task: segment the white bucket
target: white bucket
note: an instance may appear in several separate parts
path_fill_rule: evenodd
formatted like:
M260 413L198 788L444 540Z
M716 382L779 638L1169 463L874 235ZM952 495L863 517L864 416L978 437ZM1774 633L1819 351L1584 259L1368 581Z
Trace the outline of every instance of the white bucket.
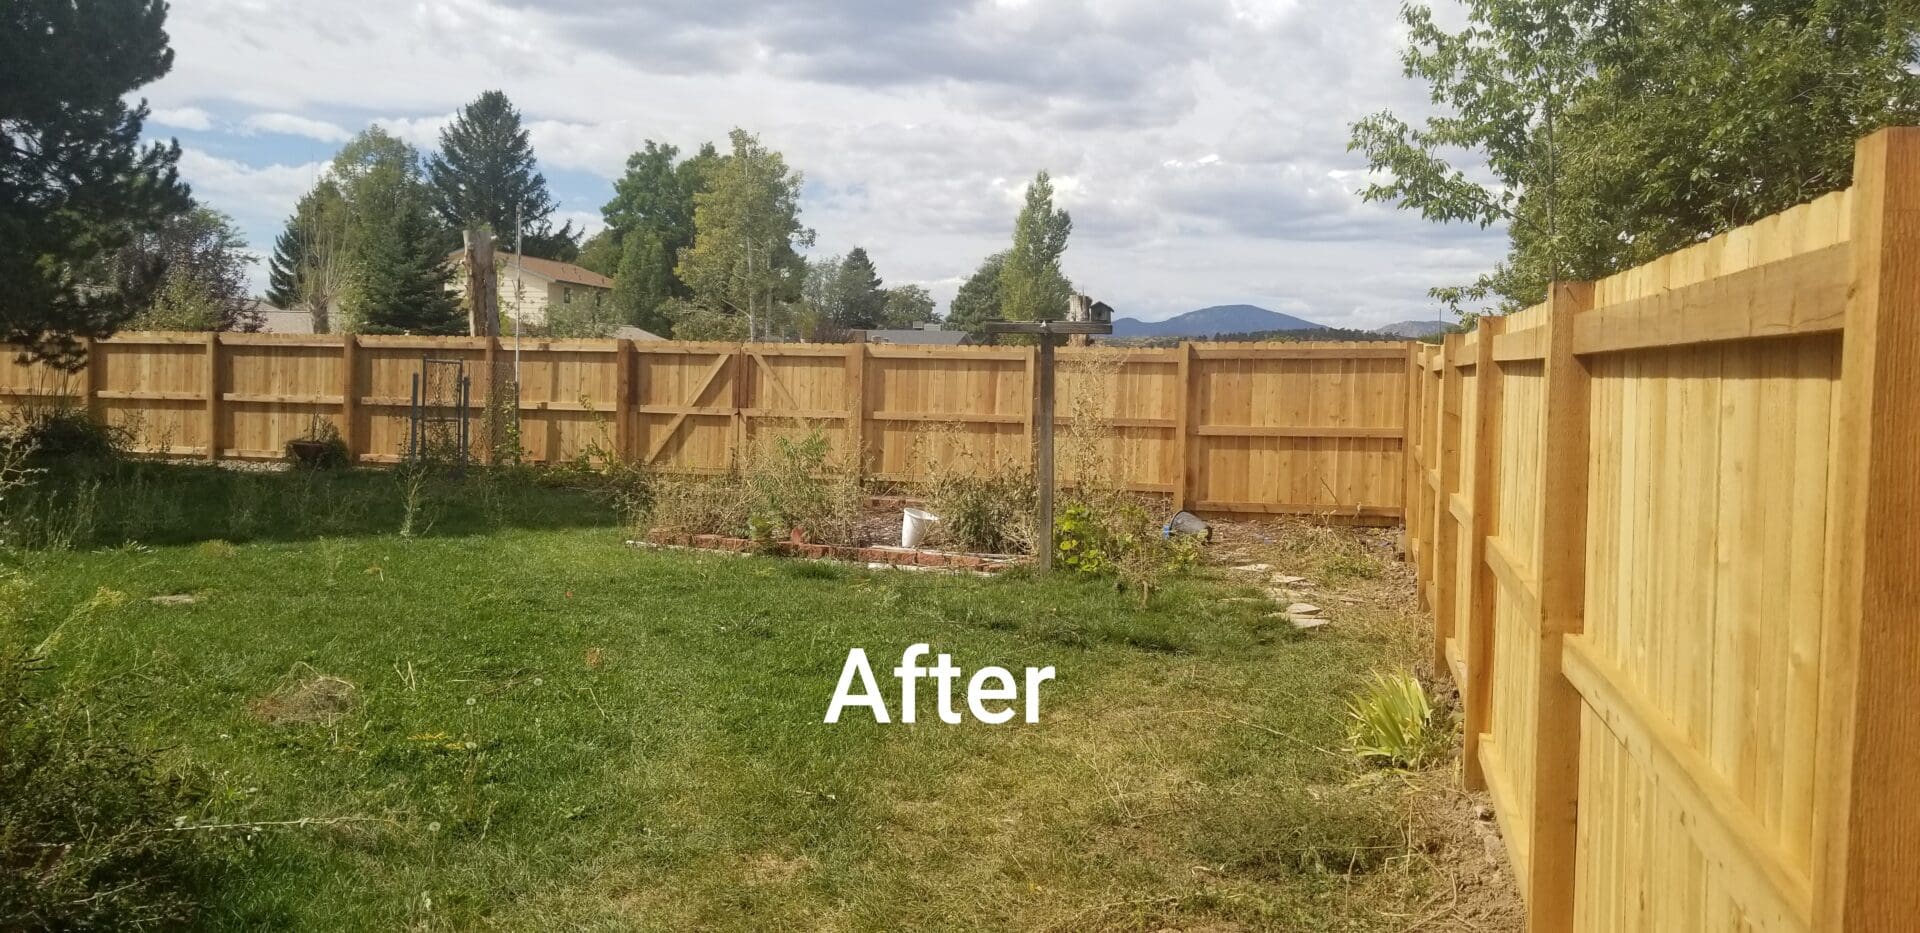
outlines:
M933 523L940 521L939 517L920 509L908 508L903 511L902 536L902 547L918 549Z

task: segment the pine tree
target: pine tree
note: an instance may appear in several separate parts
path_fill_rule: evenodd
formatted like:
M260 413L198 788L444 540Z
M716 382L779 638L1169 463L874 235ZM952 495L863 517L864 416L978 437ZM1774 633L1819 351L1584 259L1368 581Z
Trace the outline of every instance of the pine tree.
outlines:
M457 230L483 223L505 242L512 242L517 221L523 230L526 255L570 261L578 254L580 236L569 223L556 230L550 220L556 206L539 169L520 115L502 91L487 91L465 107L440 135L441 151L426 164L432 211L446 227Z
M274 251L269 261L269 279L265 297L268 303L279 309L293 309L299 302L299 271L306 255L305 245L301 238L296 214L276 238Z
M1016 220L1013 247L1008 253L1001 277L1001 307L1006 319L1031 321L1054 320L1064 316L1071 293L1071 285L1062 272L1061 261L1072 227L1071 215L1053 207L1053 189L1048 173L1041 170L1027 189L1023 208Z
M866 329L878 327L884 322L887 298L882 281L864 248L854 247L840 264L834 286L837 315L834 322L844 329Z
M189 192L177 177L178 144L141 144L146 102L128 105L132 91L167 74L173 61L164 27L167 10L165 0L9 0L0 11L0 341L22 345L33 355L72 367L80 360L77 336L108 336L146 304L161 278L159 268L127 268L111 261L137 233L156 231L169 218L190 208Z
M411 198L402 199L391 212L368 218L356 248L356 314L361 332L371 334L421 334L454 335L466 332L466 322L448 289L452 271L434 240L434 222L423 205Z

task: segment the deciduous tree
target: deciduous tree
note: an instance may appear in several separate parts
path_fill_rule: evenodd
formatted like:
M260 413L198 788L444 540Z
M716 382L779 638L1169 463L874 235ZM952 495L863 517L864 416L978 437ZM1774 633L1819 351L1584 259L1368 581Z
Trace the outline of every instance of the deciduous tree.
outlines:
M800 174L789 169L780 153L764 146L756 137L738 128L730 134L731 151L712 176L709 187L695 195L695 240L680 253L677 274L692 292L694 302L710 312L744 317L749 339L774 330L766 324L796 297L805 266L797 250L812 243L814 233L799 223Z
M951 325L977 335L983 334L985 321L1005 319L1001 305L1001 283L1008 253L1001 251L988 256L960 288L951 302L947 322Z
M1072 227L1071 217L1066 211L1054 209L1053 188L1048 172L1041 171L1026 190L1024 206L1016 220L1012 250L1007 253L1001 274L1000 309L1007 319L1033 321L1058 319L1065 315L1072 288L1061 268L1061 261Z
M1553 278L1597 278L1849 184L1854 139L1879 126L1920 120L1920 79L1914 72L1920 8L1903 0L1772 0L1736 5L1710 0L1577 1L1467 0L1468 24L1456 33L1441 29L1426 4L1410 3L1403 12L1411 43L1402 56L1407 75L1425 82L1441 112L1416 126L1384 111L1355 123L1351 144L1384 179L1363 189L1366 199L1392 202L1434 221L1506 226L1512 242L1507 260L1471 284L1435 288L1434 296L1457 311L1512 310L1539 301ZM1465 150L1480 164L1455 164L1447 155Z

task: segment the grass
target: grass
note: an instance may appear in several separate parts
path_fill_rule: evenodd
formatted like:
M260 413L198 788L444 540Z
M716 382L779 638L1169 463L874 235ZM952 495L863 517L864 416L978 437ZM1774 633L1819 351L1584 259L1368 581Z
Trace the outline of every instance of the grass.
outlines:
M1323 633L1303 638L1211 580L1177 580L1144 608L1099 580L938 576L786 561L632 549L592 491L478 478L428 490L414 537L400 537L405 489L386 473L252 475L147 465L60 479L69 492L96 483L91 519L66 521L49 539L77 549L25 554L29 644L104 587L128 598L62 632L55 675L90 703L128 712L139 742L213 775L213 802L192 821L257 825L205 916L211 928L362 929L1317 929L1403 929L1434 883L1406 836L1400 796L1341 753L1343 698L1397 651L1394 638ZM888 726L820 723L848 648L864 647L879 668L921 640L968 668L1055 665L1039 726L938 725ZM194 602L160 606L149 597L183 594Z

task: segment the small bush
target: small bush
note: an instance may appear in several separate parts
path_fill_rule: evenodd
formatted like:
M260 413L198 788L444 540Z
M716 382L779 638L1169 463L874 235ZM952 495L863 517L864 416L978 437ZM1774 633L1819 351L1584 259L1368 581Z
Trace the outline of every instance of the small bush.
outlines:
M34 464L41 465L77 460L110 461L121 457L132 444L131 432L124 428L106 424L95 419L86 410L76 407L53 407L21 410L0 425L0 446L19 453Z
M1450 737L1440 728L1422 685L1411 673L1401 671L1390 674L1376 673L1372 681L1348 702L1349 748L1364 761L1386 767L1417 769L1427 766L1444 756Z
M832 461L830 443L823 433L816 429L801 437L774 437L771 444L761 444L751 453L743 479L752 497L748 520L760 532L749 537L781 537L797 529L813 542L838 545L852 544L865 497L857 481Z
M936 472L927 486L926 500L928 509L942 519L936 528L941 540L960 550L996 554L1022 553L1032 549L1037 494L1033 477L1028 470L1009 467L979 475L945 471Z

